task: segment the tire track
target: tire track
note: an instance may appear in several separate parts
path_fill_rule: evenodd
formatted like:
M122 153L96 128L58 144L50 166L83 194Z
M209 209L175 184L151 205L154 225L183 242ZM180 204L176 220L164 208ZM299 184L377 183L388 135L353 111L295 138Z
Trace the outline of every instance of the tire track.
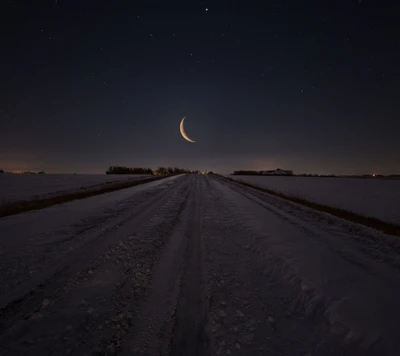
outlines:
M262 355L266 354L277 355L357 355L351 350L346 350L330 332L327 323L319 315L309 318L306 313L303 301L299 298L298 285L287 281L281 273L278 255L261 242L269 238L258 227L248 224L248 216L242 212L241 201L232 196L228 199L229 189L223 189L218 181L211 180L211 188L207 191L211 197L204 216L204 239L206 250L206 264L210 297L208 314L212 347L212 355ZM246 209L250 216L253 211L246 205Z
M200 237L201 231L202 191L201 178L196 176L190 176L191 188L184 208L179 218L179 222L171 235L169 244L165 249L161 258L146 301L141 308L138 316L134 321L134 327L126 343L123 354L128 355L143 356L176 355L184 354L186 355L206 355L206 344L204 298L202 279L202 267L195 264L201 262Z
M138 231L169 201L174 194L178 197L182 195L182 191L187 190L189 186L186 178L181 178L176 182L152 197L147 201L136 206L132 210L126 209L125 213L109 222L107 226L100 230L94 230L83 249L77 249L73 255L68 255L45 273L40 275L23 286L18 290L2 296L3 304L8 296L10 301L0 312L1 328L0 343L6 345L6 339L9 343L9 336L15 334L17 330L23 327L26 320L32 319L41 311L48 300L56 300L58 295L63 295L65 286L75 278L82 278L81 272L90 270L90 266L108 250L114 245L128 240L134 231Z
M398 349L397 326L394 315L400 315L396 297L400 291L397 269L393 268L392 261L398 258L396 248L390 249L385 242L376 244L373 249L377 255L382 253L385 257L379 261L374 258L374 254L366 253L361 234L349 233L338 221L326 223L319 215L309 209L301 209L289 203L270 197L266 194L251 191L226 182L220 178L214 181L215 186L224 197L226 209L232 213L233 221L225 221L224 224L238 231L224 238L253 255L254 272L248 272L255 275L256 266L282 286L284 293L292 296L287 308L290 317L295 312L312 321L311 327L322 333L320 337L323 342L312 354L325 355L334 350L333 354L366 355L396 355ZM372 235L363 237L368 242L367 247L372 248L371 243ZM314 333L311 329L305 336L309 341ZM240 242L240 231L247 237ZM306 328L306 324L303 328L295 327L294 332ZM280 337L288 337L282 329ZM228 262L228 254L221 260ZM309 349L313 351L313 345L308 345ZM278 292L270 298L276 298ZM283 318L271 318L277 321ZM330 225L336 224L335 229ZM266 289L263 294L268 295Z
M204 179L196 179L196 186L194 190L194 207L191 212L188 223L187 236L188 243L186 251L184 271L181 283L180 294L177 309L175 315L175 324L170 349L170 355L179 356L193 355L194 356L209 355L209 347L206 304L207 302L205 273L203 259L204 250L202 240L203 209L205 192L205 184Z

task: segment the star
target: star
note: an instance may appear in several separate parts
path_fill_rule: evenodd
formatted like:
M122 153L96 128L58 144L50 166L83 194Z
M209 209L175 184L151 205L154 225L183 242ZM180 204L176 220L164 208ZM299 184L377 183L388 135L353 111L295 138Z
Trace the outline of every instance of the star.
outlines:
M210 10L207 8L204 10L207 12Z

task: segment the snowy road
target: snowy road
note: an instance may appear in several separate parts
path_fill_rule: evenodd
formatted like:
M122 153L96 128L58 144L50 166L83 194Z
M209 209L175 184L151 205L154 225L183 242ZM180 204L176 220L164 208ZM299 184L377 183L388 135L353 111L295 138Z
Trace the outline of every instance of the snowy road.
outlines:
M127 189L53 207L0 219L0 355L11 355L204 355L399 355L398 324L400 317L400 245L397 239L313 211L223 179L209 176L188 175L174 177Z

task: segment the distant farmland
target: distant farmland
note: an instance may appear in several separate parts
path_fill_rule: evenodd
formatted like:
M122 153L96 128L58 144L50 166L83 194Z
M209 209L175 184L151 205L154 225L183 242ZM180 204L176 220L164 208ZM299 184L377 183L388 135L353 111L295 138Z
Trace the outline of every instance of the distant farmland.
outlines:
M332 206L375 218L394 223L400 223L400 180L363 179L343 178L293 177L275 176L234 176L232 175L228 177L237 180L241 180L245 182L288 195L298 197L321 204Z
M29 175L31 174L2 174L0 177L0 204L23 200L29 200L47 198L62 194L67 194L77 190L88 189L110 183L141 179L148 176L146 175L83 175L61 174Z

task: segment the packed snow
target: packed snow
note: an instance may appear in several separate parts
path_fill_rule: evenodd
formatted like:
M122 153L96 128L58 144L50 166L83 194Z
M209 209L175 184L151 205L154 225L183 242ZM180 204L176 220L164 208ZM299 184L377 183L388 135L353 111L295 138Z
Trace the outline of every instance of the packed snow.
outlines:
M400 223L400 180L368 179L342 178L300 177L268 176L237 176L231 175L230 178L247 182L258 186L289 195L303 198L318 203L340 208L367 216L373 217L394 223Z
M0 204L16 201L37 199L42 198L46 198L58 195L67 194L76 190L84 189L88 189L102 185L116 182L139 179L148 176L142 175L95 175L49 174L39 175L31 174L0 174Z
M336 218L215 176L197 175L181 175L126 189L0 219L0 336L1 354L14 355L83 354L143 355L269 355L373 356L378 355L397 356L400 345L398 330L400 310L399 240L392 236Z

